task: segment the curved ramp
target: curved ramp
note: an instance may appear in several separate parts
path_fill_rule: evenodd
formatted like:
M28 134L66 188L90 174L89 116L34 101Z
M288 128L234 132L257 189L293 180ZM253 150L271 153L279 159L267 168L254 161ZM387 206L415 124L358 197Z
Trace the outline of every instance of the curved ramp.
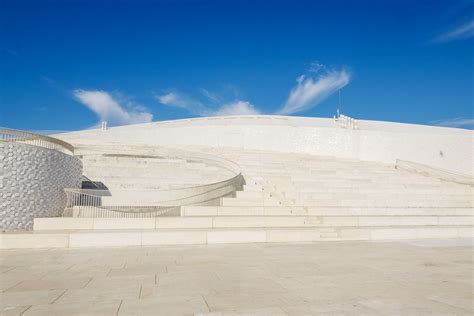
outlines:
M221 198L225 197L234 196L237 190L241 190L244 182L239 166L230 160L200 152L192 152L180 149L142 146L102 146L81 147L78 151L84 164L84 175L94 181L98 181L108 190L66 190L68 198L68 204L65 211L65 216L84 217L148 217L168 215L179 215L181 205L219 205Z

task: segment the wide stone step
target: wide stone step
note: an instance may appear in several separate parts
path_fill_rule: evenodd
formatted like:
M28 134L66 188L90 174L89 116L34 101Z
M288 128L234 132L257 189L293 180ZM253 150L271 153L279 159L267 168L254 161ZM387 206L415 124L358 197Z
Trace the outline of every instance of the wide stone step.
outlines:
M76 218L72 217L38 218L34 220L34 231L47 230L86 229L164 229L187 228L256 228L293 227L342 227L349 226L353 227L388 226L460 226L473 225L474 216L359 216L352 216L203 216L193 217L185 216L146 218Z
M205 168L220 168L215 165L210 165L202 163L189 163L185 162L175 163L154 161L150 162L146 162L138 160L130 161L115 161L113 160L109 161L105 160L103 161L83 161L83 165L87 168L108 168L115 169L126 168L135 169L139 168L162 169L178 169L180 168L194 170L199 170Z
M291 179L293 183L300 184L306 184L310 183L316 185L320 185L324 184L326 185L335 186L349 183L353 185L376 184L406 184L421 185L425 184L430 185L438 185L442 183L440 180L429 178L424 179L422 178L412 178L412 179L392 177L391 176L383 177L376 177L369 175L363 178L347 177L336 177L330 178L314 177L314 181L311 181L312 176L307 175L304 177L296 177L293 175L291 175Z
M152 230L147 229L133 230L92 230L44 232L12 233L0 233L0 249L37 248L71 248L141 246L191 244L257 243L274 242L308 242L354 240L398 240L448 238L473 238L473 226L460 226L456 227L448 226L401 226L399 227L362 227L304 228L247 228L203 229L174 229Z
M129 191L143 191L158 190L162 190L181 189L181 188L197 186L203 184L200 182L193 182L171 183L163 183L159 182L143 183L130 183L122 182L124 183L116 182L109 182L105 185L112 191L126 190ZM99 179L94 179L94 181L102 181Z
M473 200L447 200L434 198L432 199L348 199L318 200L297 200L296 205L315 206L344 206L351 207L349 206L358 207L473 207L474 205Z
M252 185L246 184L243 186L243 190L246 191L258 192L263 190L263 187L260 185Z
M304 199L311 199L315 200L320 199L369 199L367 200L376 199L407 199L411 200L416 199L428 200L426 199L445 200L466 200L470 201L474 200L473 195L462 193L458 194L448 193L438 193L435 195L422 193L412 192L402 193L404 194L396 193L391 193L389 194L381 192L382 193L369 193L349 192L344 193L303 193L299 194L299 198ZM236 196L239 197L239 194Z
M84 175L91 179L100 179L101 181L116 182L124 182L124 181L133 183L134 182L142 183L144 181L149 181L164 182L177 183L185 181L194 181L207 182L207 179L220 181L233 177L233 174L208 173L210 174L200 173L191 173L193 172L177 174L176 176L163 174L146 173L146 170L143 171L128 175L120 173L115 174L111 174L104 172L99 174L91 173L84 171Z
M164 154L155 156L155 154L138 153L137 155L130 155L130 153L118 153L111 156L110 154L100 155L93 155L83 154L81 159L85 162L96 162L98 163L114 161L115 162L122 162L126 163L128 162L151 163L176 164L204 164L204 162L198 161L190 161L184 158L178 158L180 157L173 158L169 157L165 157ZM146 157L148 156L154 156L152 157Z
M405 193L399 193L401 192L393 193L377 192L373 193L369 192L365 193L357 192L333 193L301 193L281 191L261 190L247 190L244 186L244 191L236 191L236 198L248 199L265 198L275 196L282 196L295 198L301 200L327 200L331 199L344 200L395 200L445 200L474 201L474 195L462 193L457 194L451 193L437 193L436 195L414 192L410 191Z
M217 179L227 179L233 176L227 175L229 174L211 173L207 174L203 173L181 172L174 176L171 174L164 174L162 175L150 173L146 173L146 169L141 172L137 173L128 176L119 174L111 174L103 172L99 174L89 173L84 170L84 174L91 176L102 179L105 181L123 181L124 178L128 179L128 182L141 181L147 181L151 180L173 182L175 183L180 182L184 182L181 180L197 180L204 181L208 178Z
M137 178L117 177L94 177L89 175L85 175L94 181L103 182L106 186L110 187L119 188L130 188L131 185L137 188L150 188L163 186L176 185L184 185L191 186L204 185L222 181L229 178L186 178L177 179L155 178L143 178L135 177Z
M131 162L141 164L167 164L171 165L180 164L184 164L189 163L185 159L173 158L157 158L135 157L131 157L109 156L103 156L91 155L83 154L81 159L84 163L89 164L89 163L93 164L97 163L98 164L104 164L109 163L112 161L119 163L126 163Z
M414 198L406 199L331 199L323 200L303 199L305 200L287 198L275 196L276 197L260 198L223 198L221 204L223 206L268 206L291 205L316 206L325 206L370 207L473 207L474 203L472 200L447 200L434 198L432 199L420 199Z
M321 216L351 216L356 215L365 216L383 216L387 215L392 216L418 215L423 216L469 216L474 215L474 208L438 207L315 207L293 206L254 206L250 207L242 206L184 206L182 209L182 216L237 216L252 215L287 216L298 215Z
M277 206L284 205L284 201L280 199L266 198L250 198L246 199L242 198L227 198L227 197L221 199L221 205L224 206Z
M382 182L378 183L371 183L369 182L365 183L343 182L332 183L318 182L293 182L291 186L301 191L306 192L315 188L348 188L346 189L353 188L368 190L371 189L407 189L411 190L426 189L438 189L442 186L440 184L436 184L430 183L429 184L423 183L424 184L408 183L403 184L401 183L386 183ZM454 186L448 186L451 188Z
M174 170L179 171L216 171L220 170L227 171L227 169L215 166L192 166L185 164L176 164L172 165L168 164L145 165L133 164L124 165L111 162L107 164L96 165L98 164L83 164L83 169L93 172L99 172L105 170L118 172L122 171L126 171L133 172L143 170L150 170L156 172L162 172L166 173Z
M434 188L422 189L411 190L404 188L385 188L382 186L378 188L369 188L371 189L363 188L333 188L329 187L309 188L300 190L294 187L290 186L286 186L284 187L278 187L278 190L292 195L301 194L323 193L334 194L354 193L369 194L401 194L415 192L418 194L459 194L474 195L474 190L467 188L439 187Z

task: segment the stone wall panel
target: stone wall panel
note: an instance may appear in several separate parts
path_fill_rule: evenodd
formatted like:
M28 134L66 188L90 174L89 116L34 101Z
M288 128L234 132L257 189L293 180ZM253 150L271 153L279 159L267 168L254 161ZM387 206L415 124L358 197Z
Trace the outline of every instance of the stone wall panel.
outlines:
M15 142L0 142L0 229L4 231L9 230L15 230L32 229L34 217L49 217L60 216L66 204L66 195L63 188L79 188L81 183L82 163L78 158L57 151Z

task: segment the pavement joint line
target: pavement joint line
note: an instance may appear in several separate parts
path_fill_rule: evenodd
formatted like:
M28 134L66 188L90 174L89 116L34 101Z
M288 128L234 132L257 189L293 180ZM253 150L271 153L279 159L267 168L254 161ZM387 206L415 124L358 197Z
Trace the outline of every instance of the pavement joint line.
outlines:
M119 304L119 305L115 314L117 316L119 313L121 306L123 302L123 299L122 299Z
M201 295L201 296L207 307L209 313L210 311L211 313L211 309L204 295Z
M89 279L89 281L81 288L86 288L87 286L88 285L92 282L93 278L93 277Z
M1 292L3 293L7 292L11 289L15 287L25 281L22 281L24 280L20 281L12 286L11 286Z
M29 305L29 307L28 307L19 314L21 316L22 315L32 307L34 305Z
M51 300L50 304L53 304L63 296L67 291L67 289L65 290L57 297L52 301Z
M16 269L16 267L13 267L9 269L2 272L2 274L4 274L13 270L14 269Z

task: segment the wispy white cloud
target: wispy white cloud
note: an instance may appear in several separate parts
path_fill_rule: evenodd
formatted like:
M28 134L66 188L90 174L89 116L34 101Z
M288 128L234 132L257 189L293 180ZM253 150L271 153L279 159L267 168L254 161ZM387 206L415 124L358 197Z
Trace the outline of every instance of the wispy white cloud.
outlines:
M221 98L215 93L203 88L200 88L199 90L202 95L212 102L216 103L221 102Z
M439 120L428 122L431 124L438 126L448 127L452 127L456 128L463 127L467 128L474 129L474 119L472 118L468 118L458 117L456 118L443 120Z
M432 39L432 42L437 43L448 42L456 40L466 39L470 38L474 36L474 20L472 20L450 31L441 34Z
M221 98L216 94L204 89L200 89L200 91L206 98L211 100L215 104L210 105L206 105L200 101L178 92L172 92L161 95L155 95L155 97L160 103L168 106L172 106L185 109L189 112L201 116L214 116L237 115L253 115L260 114L260 111L253 105L247 101L237 100L223 104L219 104Z
M217 116L238 115L256 115L261 114L259 110L255 108L255 106L250 103L246 101L237 100L237 101L221 106L220 108L212 112L211 111L211 115Z
M154 96L157 101L162 104L165 105L179 108L184 109L193 114L201 116L205 116L209 109L200 101L194 98L190 97L185 94L175 91L159 95Z
M182 108L189 109L194 106L198 107L202 106L201 102L195 100L183 94L176 92L171 92L161 95L156 95L155 98L161 103L165 105L177 107Z
M323 74L316 78L311 78L304 75L298 77L296 86L291 91L286 102L281 110L278 111L278 114L287 115L305 111L315 106L335 92L347 85L350 81L350 73L346 70L332 70Z
M78 89L73 92L76 99L97 115L101 121L106 120L110 126L117 125L122 125L144 123L152 121L153 115L144 108L129 102L124 106L120 105L118 101L107 92L100 90L86 90Z
M317 73L325 69L326 67L326 66L318 61L313 61L312 63L311 61L308 71L312 73Z
M316 61L311 63L307 71L308 76L304 75L300 76L297 80L297 84L290 92L287 100L282 108L276 112L276 114L287 115L297 113L308 109L317 105L329 96L349 83L351 77L349 71L343 69L339 70L331 69ZM155 95L155 99L160 103L164 105L185 109L189 112L201 116L243 115L253 115L262 114L263 111L259 109L250 102L243 100L234 93L239 89L233 86L234 97L231 98L231 102L227 101L219 95L203 88L199 89L201 97L199 98L189 96L175 90L161 95Z

